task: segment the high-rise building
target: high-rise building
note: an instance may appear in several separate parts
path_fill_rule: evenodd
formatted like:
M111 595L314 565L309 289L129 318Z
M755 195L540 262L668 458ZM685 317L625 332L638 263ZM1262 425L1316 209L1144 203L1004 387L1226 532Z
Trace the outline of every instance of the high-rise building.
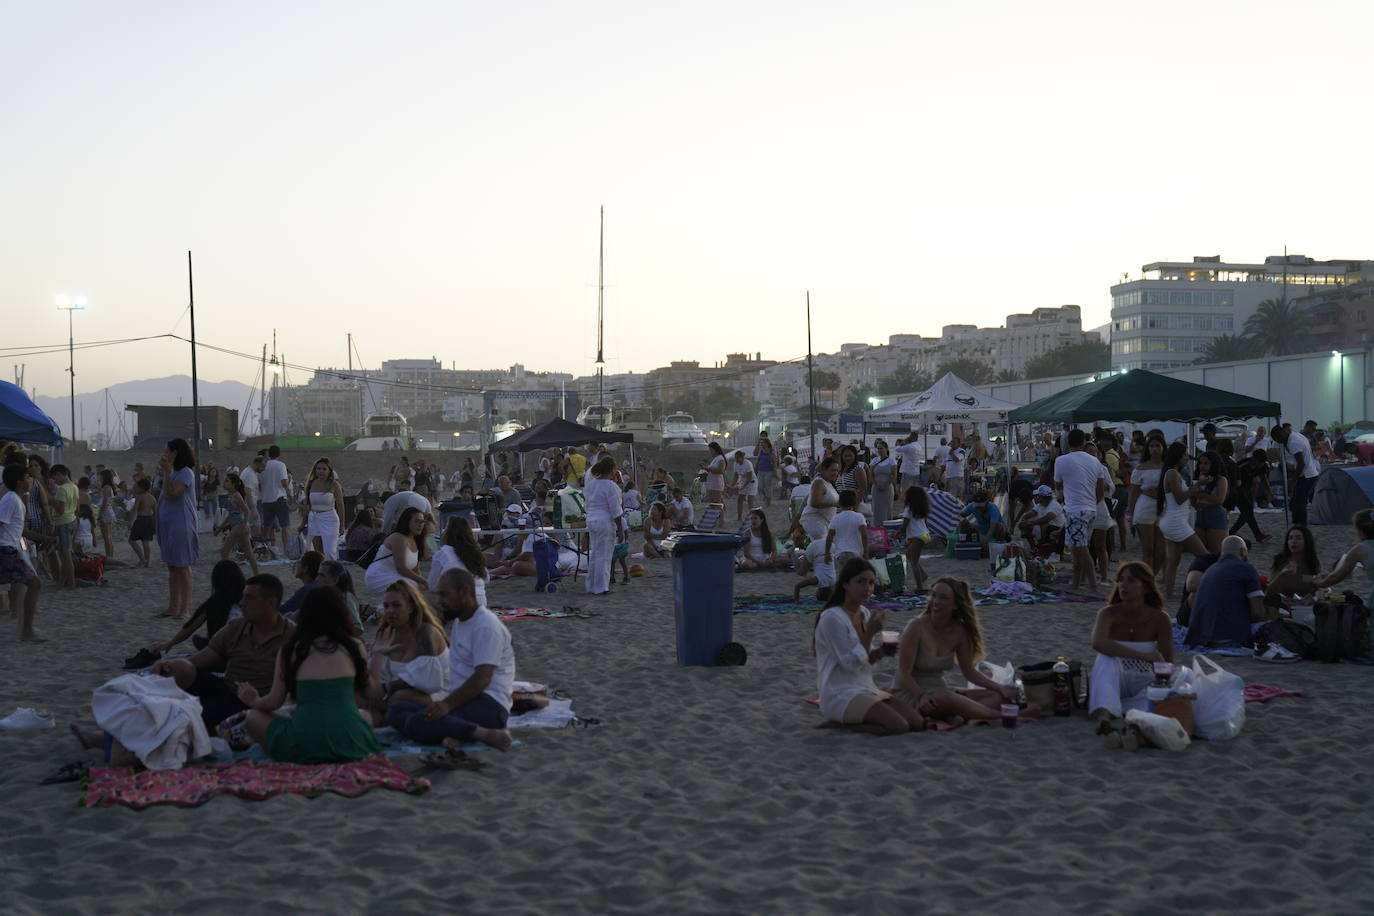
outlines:
M1293 298L1374 278L1374 261L1348 260L1317 261L1303 255L1267 256L1262 264L1223 262L1219 256L1196 257L1190 262L1155 262L1143 265L1141 279L1126 279L1111 287L1112 307L1111 349L1113 369L1165 369L1194 363L1217 336L1242 333L1245 323L1263 301L1282 297Z

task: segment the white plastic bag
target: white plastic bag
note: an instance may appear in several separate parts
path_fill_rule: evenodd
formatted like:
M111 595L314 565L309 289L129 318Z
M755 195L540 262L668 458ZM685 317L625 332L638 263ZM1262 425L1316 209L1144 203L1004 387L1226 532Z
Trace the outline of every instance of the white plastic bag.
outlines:
M1245 717L1244 682L1239 676L1227 671L1209 658L1200 655L1193 658L1193 684L1197 694L1194 710L1196 736L1208 740L1228 740L1239 734L1244 725Z
M1174 718L1140 710L1132 709L1127 712L1125 717L1127 721L1136 725L1147 740L1154 746L1173 751L1183 750L1191 743L1191 739L1180 722Z
M985 659L975 663L975 668L1000 686L1013 684L1015 680L1015 665L1010 661L1004 666L999 666ZM968 689L983 689L980 685L968 682Z

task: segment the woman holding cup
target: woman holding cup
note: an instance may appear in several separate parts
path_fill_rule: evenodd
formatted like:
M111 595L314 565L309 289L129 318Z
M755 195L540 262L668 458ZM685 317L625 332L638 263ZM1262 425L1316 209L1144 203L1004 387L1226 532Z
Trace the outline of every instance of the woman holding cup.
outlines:
M1155 663L1173 663L1173 621L1163 610L1164 599L1150 567L1138 560L1121 565L1107 605L1097 615L1092 636L1092 647L1098 654L1090 675L1089 712L1103 723L1098 733L1109 734L1108 719L1122 716L1124 700L1140 698L1156 677Z
M921 730L924 726L920 715L906 703L877 688L872 675L873 666L885 655L883 648L871 648L883 629L886 614L870 612L863 604L872 596L876 577L868 560L853 558L844 564L832 589L826 606L818 616L813 641L821 713L831 721L882 735L889 735Z

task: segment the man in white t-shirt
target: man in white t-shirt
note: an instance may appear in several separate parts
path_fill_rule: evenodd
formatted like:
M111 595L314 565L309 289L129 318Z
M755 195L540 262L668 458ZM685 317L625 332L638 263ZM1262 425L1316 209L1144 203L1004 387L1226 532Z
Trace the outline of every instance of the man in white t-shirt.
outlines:
M939 482L943 481L946 461L948 456L949 448L947 439L942 437L939 441L939 445L933 450L932 457L932 482ZM939 480L935 479L937 476Z
M287 550L291 525L291 517L287 489L289 476L286 466L280 459L280 448L274 444L268 448L264 469L259 475L260 499L259 515L263 529L263 536L270 541L274 539L276 530L280 529L283 553Z
M680 487L673 487L672 492L672 499L668 507L670 520L675 528L683 528L692 526L694 521L694 508L691 501Z
M1313 456L1311 442L1303 433L1292 430L1291 423L1284 423L1281 428L1280 441L1285 442L1285 452L1292 456L1293 467L1291 468L1292 504L1291 512L1293 524L1304 526L1308 525L1308 507L1320 470Z
M866 557L868 552L866 521L863 515L857 511L857 496L855 492L847 490L839 494L839 510L829 524L825 542L824 560L832 564L837 571L842 570L844 565L849 559Z
M920 485L921 466L924 460L924 448L918 438L918 433L913 431L902 444L898 445L893 451L896 457L900 460L901 486L901 495L910 487Z
M742 450L736 450L732 466L734 474L734 482L737 494L737 520L741 521L745 518L746 504L748 509L752 510L755 506L758 487L754 464L747 458Z
M1065 545L1072 550L1074 570L1073 586L1083 585L1092 591L1098 587L1089 547L1090 538L1098 504L1106 495L1100 460L1084 451L1086 436L1083 430L1074 428L1068 434L1069 452L1060 456L1055 462L1053 478L1061 493L1066 517Z
M958 500L962 500L964 495L967 452L958 438L954 437L951 441L944 458L945 476L945 489Z
M1061 504L1054 498L1054 491L1048 485L1040 485L1033 492L1033 508L1029 509L1020 517L1018 524L1022 535L1030 540L1036 547L1053 546L1061 535L1066 523L1065 514Z
M387 709L387 723L407 737L425 744L440 744L457 749L463 741L474 739L505 752L513 741L506 727L511 709L515 664L510 633L497 616L477 602L473 577L468 571L454 567L441 574L436 592L440 613L451 624L449 658L451 692L443 699L431 702L427 707L419 703L396 701Z

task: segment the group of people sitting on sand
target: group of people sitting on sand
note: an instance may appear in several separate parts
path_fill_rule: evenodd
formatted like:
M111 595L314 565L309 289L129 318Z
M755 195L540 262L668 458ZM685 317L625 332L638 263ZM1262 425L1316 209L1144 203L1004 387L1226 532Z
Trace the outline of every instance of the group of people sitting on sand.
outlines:
M437 575L433 606L413 583L399 577L385 586L381 621L369 646L351 618L343 591L331 584L308 588L291 619L282 613L282 581L267 573L244 579L234 563L221 563L215 569L215 591L195 615L205 621L209 638L192 655L154 661L149 673L174 679L177 686L199 699L204 725L240 750L258 742L273 760L313 764L357 759L380 751L373 727L388 725L415 742L456 747L470 739L504 750L512 743L506 726L514 704L521 712L548 701L515 695L515 660L510 635L503 622L479 600L474 576L461 567L451 566ZM111 761L129 763L129 754L114 737L77 729L76 734L85 746L103 744ZM189 624L159 648L168 649L191 633Z

